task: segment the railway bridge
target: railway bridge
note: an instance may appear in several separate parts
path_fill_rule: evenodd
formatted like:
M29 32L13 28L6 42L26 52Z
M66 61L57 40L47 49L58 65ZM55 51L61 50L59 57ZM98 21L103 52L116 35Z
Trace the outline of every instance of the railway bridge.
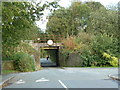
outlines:
M52 52L53 53L55 58L56 58L56 62L55 60L56 63L56 66L60 66L60 59L59 61L60 54L59 53L60 49L64 48L63 47L63 44L60 42L63 40L63 36L61 35L42 35L35 40L29 40L29 44L31 44L35 49L39 51L43 50L48 52ZM40 61L37 61L37 63L40 63ZM41 56L39 60L42 58ZM40 54L42 54L41 52ZM53 55L52 56L53 58Z

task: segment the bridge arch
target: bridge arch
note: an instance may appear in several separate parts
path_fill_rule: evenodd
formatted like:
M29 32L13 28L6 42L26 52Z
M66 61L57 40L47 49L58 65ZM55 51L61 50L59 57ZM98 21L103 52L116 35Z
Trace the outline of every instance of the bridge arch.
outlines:
M42 49L46 51L56 52L54 53L56 53L55 57L56 55L56 66L60 66L60 62L59 58L60 56L59 52L61 48L62 46L63 48L63 43L62 45L61 41L63 37L64 36L58 35L44 35L42 36L41 34L41 37L36 39L37 40L25 40L30 43L29 44L37 50L40 51ZM39 59L36 60L36 65L41 67L40 60L41 58L40 56ZM53 44L52 45L48 45L47 42L49 40L53 40ZM39 63L40 65L38 65Z
M49 57L49 60L54 63L52 63L52 64L48 62L47 65L44 65L43 63L43 66L41 62L41 66L42 66L46 67L44 66L48 67L59 67L60 66L59 57L59 47L46 47L42 48L39 48L45 51L45 53L46 51ZM42 58L43 59L45 58L41 57L40 57L40 62ZM48 58L44 59L47 60L47 59ZM41 54L42 54L42 53L41 52Z

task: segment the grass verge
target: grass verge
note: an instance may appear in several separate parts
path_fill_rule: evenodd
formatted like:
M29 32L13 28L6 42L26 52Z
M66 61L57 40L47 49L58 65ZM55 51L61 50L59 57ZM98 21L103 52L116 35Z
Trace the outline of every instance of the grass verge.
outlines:
M2 70L2 75L15 73L18 73L20 71L12 70Z

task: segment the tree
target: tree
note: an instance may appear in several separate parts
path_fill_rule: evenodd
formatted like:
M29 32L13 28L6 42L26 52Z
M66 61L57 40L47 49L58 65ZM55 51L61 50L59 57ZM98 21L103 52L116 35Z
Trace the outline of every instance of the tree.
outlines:
M94 65L96 66L111 65L110 63L110 59L103 57L103 53L107 53L107 54L112 56L113 57L119 58L120 57L118 49L119 38L118 29L118 11L115 9L108 9L98 2L88 2L83 4L79 2L75 2L77 3L72 3L72 5L68 8L63 8L56 10L50 17L47 26L47 31L48 33L57 34L61 34L68 38L62 41L65 46L65 49L62 51L64 54L73 52L76 53L80 53L82 58L84 61L83 65L88 66ZM74 37L74 39L70 38L73 37Z
M31 2L3 2L2 5L2 35L3 43L2 41L3 47L3 56L5 55L9 56L10 53L11 55L14 51L14 48L18 46L21 42L21 40L35 40L33 39L37 38L37 34L39 31L39 30L35 24L35 21L41 19L41 15L43 15L43 13L44 9L50 6L52 6L56 8L57 4L56 2L47 3L43 4L43 6L38 5L41 3L38 3L38 4Z
M69 34L69 29L72 28L67 26L70 25L71 21L70 23L71 14L68 9L67 11L65 8L61 8L61 9L54 11L53 13L49 18L49 20L47 24L47 28L46 32L50 33L48 34L52 34L56 35L54 34L60 35L64 35L65 36ZM55 24L56 22L56 26Z
M87 6L90 7L91 11L96 11L100 9L101 7L106 8L99 2L95 2L91 1L93 2L86 2Z
M45 30L49 33L58 34L64 35L66 37L72 35L77 35L80 29L81 31L86 24L86 22L88 18L89 12L89 8L86 4L82 4L78 2L76 2L72 4L72 6L66 9L65 8L61 8L53 12L53 14L51 15L47 24L47 30ZM56 26L55 24L56 22Z
M102 33L100 34L106 33L111 36L114 35L115 37L119 34L117 34L118 27L117 20L118 20L117 11L109 10L106 9L102 7L96 11L90 13L89 19L88 22L89 20L87 31L89 32L96 33L100 33L98 34Z

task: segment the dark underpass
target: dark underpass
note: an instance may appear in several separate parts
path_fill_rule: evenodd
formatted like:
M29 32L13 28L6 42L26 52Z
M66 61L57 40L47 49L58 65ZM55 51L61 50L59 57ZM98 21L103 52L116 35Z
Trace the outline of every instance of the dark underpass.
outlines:
M41 55L40 62L42 67L58 67L59 65L59 50L57 49L42 49L41 51Z

